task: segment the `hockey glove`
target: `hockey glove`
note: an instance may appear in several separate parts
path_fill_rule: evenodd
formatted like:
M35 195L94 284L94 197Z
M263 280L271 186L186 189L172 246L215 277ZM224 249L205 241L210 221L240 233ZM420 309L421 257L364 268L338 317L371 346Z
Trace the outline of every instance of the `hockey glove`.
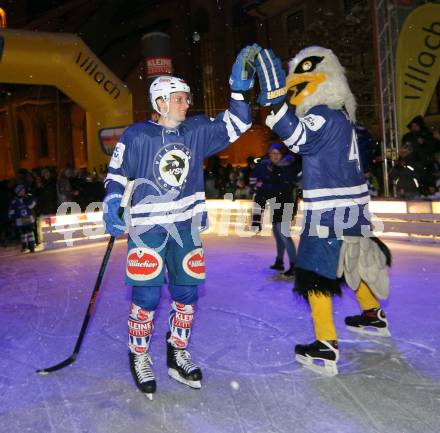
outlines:
M233 91L245 92L251 89L254 85L255 67L255 57L261 49L260 45L254 44L242 49L238 55L232 67L231 75L229 81L230 86Z
M106 232L115 237L124 234L125 230L125 223L123 219L119 216L119 212L121 201L121 197L117 196L110 197L104 200L103 207L103 219L105 224Z
M261 93L258 95L257 102L263 106L268 106L282 103L286 97L287 90L286 87L286 75L280 59L276 57L271 49L263 49L257 54L256 64L256 68L259 80Z

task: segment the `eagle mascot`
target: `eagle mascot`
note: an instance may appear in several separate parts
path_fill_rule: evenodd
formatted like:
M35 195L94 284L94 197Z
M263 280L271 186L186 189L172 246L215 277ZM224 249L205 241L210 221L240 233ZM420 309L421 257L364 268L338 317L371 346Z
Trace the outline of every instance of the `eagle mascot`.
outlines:
M387 319L378 300L388 298L389 286L388 271L391 261L389 250L373 233L369 207L369 192L363 173L355 130L356 103L347 81L344 69L332 50L316 46L311 46L300 51L289 63L289 72L286 78L281 61L271 50L261 49L255 61L255 67L260 84L259 104L271 107L266 123L281 139L290 150L301 155L303 164L303 206L304 226L301 234L295 271L295 292L303 296L310 305L316 340L309 344L299 344L295 346L296 360L321 374L334 375L338 373L337 365L339 358L338 339L333 319L332 302L333 296L341 294L340 284L343 280L354 291L362 313L344 318L347 328L352 331L380 336L390 336Z

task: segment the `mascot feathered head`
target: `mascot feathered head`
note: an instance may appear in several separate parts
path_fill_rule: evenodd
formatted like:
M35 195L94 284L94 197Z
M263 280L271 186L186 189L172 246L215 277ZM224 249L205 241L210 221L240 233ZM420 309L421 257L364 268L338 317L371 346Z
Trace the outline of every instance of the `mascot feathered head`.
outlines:
M338 59L330 49L326 49L318 46L311 46L300 51L289 63L289 74L286 80L287 90L293 93L289 101L296 106L296 114L302 118L310 108L319 105L326 105L334 109L345 109L351 121L355 123L355 116L356 104L355 99L350 89L345 75L345 71Z

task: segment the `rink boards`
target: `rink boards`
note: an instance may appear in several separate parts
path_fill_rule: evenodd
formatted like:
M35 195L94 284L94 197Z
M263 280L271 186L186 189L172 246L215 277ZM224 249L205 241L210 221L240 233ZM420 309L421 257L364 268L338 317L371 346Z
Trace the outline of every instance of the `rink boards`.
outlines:
M440 202L416 202L373 200L370 205L370 209L373 215L373 222L375 226L375 234L381 237L423 242L440 242ZM102 212L95 212L49 215L41 216L39 220L39 227L45 249L61 248L109 239L109 235L105 234L102 219ZM209 228L205 233L215 234L220 237L226 236L250 237L256 235L248 229L250 225L252 200L206 200L209 218ZM263 229L257 236L271 236L270 212L263 213ZM300 208L292 225L293 236L300 234L303 221L300 202Z

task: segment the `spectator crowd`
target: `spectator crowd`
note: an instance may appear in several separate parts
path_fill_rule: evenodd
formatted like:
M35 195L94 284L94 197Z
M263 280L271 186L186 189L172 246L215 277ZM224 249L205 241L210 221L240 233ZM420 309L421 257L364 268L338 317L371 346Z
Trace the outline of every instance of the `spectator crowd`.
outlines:
M421 199L440 200L440 128L435 128L429 129L426 124L422 116L417 116L407 125L408 131L402 138L398 156L396 163L389 173L390 180L394 183L396 195L401 198L412 200L413 199Z
M23 226L20 215L25 215L33 226L34 243L38 245L40 241L36 227L37 218L41 215L55 215L59 205L65 201L77 202L83 212L90 202L102 202L104 195L103 181L106 174L104 170L98 174L95 170L92 174L85 168L75 170L70 166L66 166L58 171L52 167L31 170L20 169L15 178L0 181L0 245L7 245L21 241L23 250L28 249L33 250L32 241L24 247ZM31 205L32 201L36 204Z
M31 170L20 169L15 178L0 181L0 246L21 241L23 249L23 238L31 239L30 233L25 236L16 217L17 211L13 208L26 203L36 202L29 211L36 246L39 242L36 221L40 215L55 215L59 205L64 202L77 202L83 212L89 203L102 201L104 196L103 182L106 175L106 168L90 173L87 168L75 169L68 165L58 171L52 167ZM397 197L408 200L440 200L440 128L428 128L422 116L417 116L408 125L408 132L403 136L395 163L388 167L389 190ZM269 154L257 157L249 156L244 165L222 164L220 156L213 156L206 161L204 174L206 197L210 199L255 199L260 185L253 180L261 168L269 163ZM383 196L383 163L380 145L362 125L357 125L356 129L360 156L364 169L365 178L372 196ZM283 155L291 153L284 147ZM296 187L301 188L300 179Z

